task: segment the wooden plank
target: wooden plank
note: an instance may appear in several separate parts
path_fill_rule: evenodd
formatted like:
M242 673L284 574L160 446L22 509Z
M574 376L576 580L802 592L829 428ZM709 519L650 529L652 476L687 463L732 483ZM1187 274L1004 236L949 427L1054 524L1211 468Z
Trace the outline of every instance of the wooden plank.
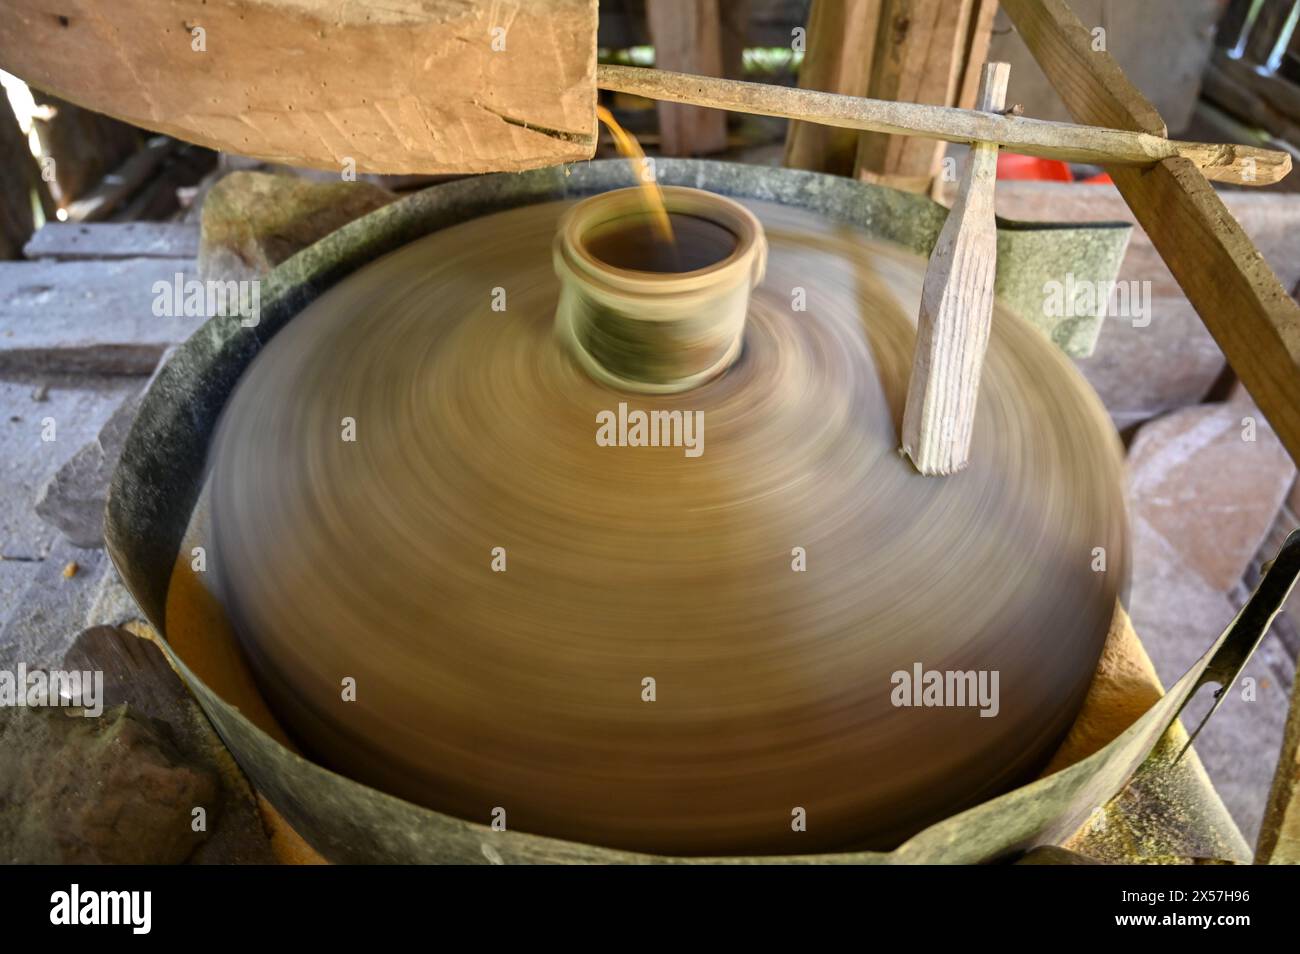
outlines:
M655 48L655 63L658 68L718 77L723 73L719 0L646 0L646 10L649 29ZM660 135L660 152L669 156L686 156L716 153L726 148L726 116L720 111L660 101L657 106Z
M922 475L948 475L964 469L969 461L981 372L991 327L997 252L994 200L998 146L977 142L968 152L956 199L948 215L927 266L922 291L916 341L902 425L901 449ZM983 111L997 112L1004 107L1009 70L1006 62L987 65L978 104Z
M52 259L60 261L111 260L138 258L194 260L198 254L200 226L196 223L134 222L120 224L51 222L40 228L22 250L28 259Z
M1300 462L1300 309L1196 166L1184 158L1166 158L1148 170L1108 166L1116 185L1241 380L1294 459ZM1105 52L1093 52L1087 59L1078 54L1083 28L1062 0L1004 0L1004 4L1043 70L1077 120L1088 122L1122 122L1135 129L1154 123L1147 104ZM1060 33L1033 27L1039 19L1060 25ZM1075 37L1073 44L1051 39Z
M965 67L963 58L974 0L883 0L869 93L875 99L946 106L955 104ZM931 139L868 132L860 135L855 174L864 180L917 192L927 191L940 166L944 146Z
M461 173L520 170L593 156L597 0L395 0L386 4L339 3L334 0L130 0L6 0L0 7L0 63L30 84L119 119L209 147L281 163L340 171L352 160L357 170L384 173ZM204 50L195 49L201 27Z
M0 262L0 370L45 373L150 374L166 349L187 339L205 320L199 316L158 317L154 314L155 282L174 286L178 272L183 283L195 278L194 265L190 261L137 259L114 262Z
M601 64L597 70L597 84L602 88L676 102L710 105L715 108L813 121L847 128L922 136L954 142L992 142L1025 154L1074 162L1148 167L1175 155L1189 159L1210 179L1259 186L1280 180L1291 170L1289 154L1245 145L1184 142L1128 130L1036 120L948 107L877 100L633 67Z
M799 87L859 97L867 96L882 0L813 0L807 26L805 58L799 72ZM787 167L849 176L853 174L860 135L852 131L813 123L792 121L788 129L783 164Z

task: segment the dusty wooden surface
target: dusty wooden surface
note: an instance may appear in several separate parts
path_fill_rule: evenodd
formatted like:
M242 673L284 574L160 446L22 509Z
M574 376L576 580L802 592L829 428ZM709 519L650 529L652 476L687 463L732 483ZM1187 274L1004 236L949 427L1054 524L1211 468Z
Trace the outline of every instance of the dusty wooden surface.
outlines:
M11 0L0 6L0 63L27 82L70 101L147 128L218 149L289 164L341 171L351 160L357 171L393 173L463 173L517 170L591 157L594 147L594 88L597 0L549 0L544 5L516 0L399 0L381 5L336 3L325 0L119 0L111 5L93 0Z

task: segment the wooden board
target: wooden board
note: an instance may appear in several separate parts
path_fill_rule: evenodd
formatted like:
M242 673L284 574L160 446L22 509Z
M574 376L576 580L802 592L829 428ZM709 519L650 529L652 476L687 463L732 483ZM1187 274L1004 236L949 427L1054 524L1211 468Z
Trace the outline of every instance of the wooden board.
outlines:
M75 103L141 126L217 149L295 165L341 171L350 158L358 171L389 173L464 173L520 170L593 156L597 0L549 0L544 4L512 0L395 0L381 5L313 0L62 0L6 0L0 7L0 63L29 83ZM195 51L195 28L202 28L205 51Z
M1148 170L1111 167L1108 172L1235 371L1294 459L1300 461L1300 305L1291 297L1214 190L1193 164L1182 158L1166 158ZM1039 63L1076 120L1151 132L1163 121L1105 52L1091 52L1087 33L1062 0L1002 0L1005 7Z
M150 374L166 349L187 339L204 322L202 317L161 317L153 315L156 282L174 285L179 272L182 285L195 278L193 261L180 260L134 259L118 261L53 262L0 262L0 371L44 373Z

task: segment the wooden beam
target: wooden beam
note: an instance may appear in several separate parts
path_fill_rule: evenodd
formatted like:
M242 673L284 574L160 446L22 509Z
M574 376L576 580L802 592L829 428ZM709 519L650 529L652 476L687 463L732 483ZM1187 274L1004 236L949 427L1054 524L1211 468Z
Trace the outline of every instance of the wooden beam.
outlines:
M1165 158L1180 156L1190 159L1208 178L1258 186L1278 181L1291 170L1291 157L1285 153L1250 146L1184 142L1126 130L1038 120L948 107L875 100L633 67L606 65L597 67L597 86L668 101L706 105L721 109L808 120L846 128L922 136L954 142L993 142L1021 153L1073 162L1150 167Z
M867 95L882 0L813 0L807 26L805 57L798 78L800 88L861 97ZM785 146L784 166L848 176L853 174L858 147L859 134L853 131L797 120L790 123Z
M200 145L270 161L340 172L354 163L355 171L404 174L513 171L592 157L595 145L596 0L425 0L384 4L342 3L332 0L120 0L5 0L0 5L0 64L32 85L84 107Z
M717 77L723 74L721 18L718 0L646 0L647 21L655 49L655 67ZM660 138L660 151L667 156L686 156L716 153L726 148L726 115L720 111L662 101L657 104Z
M1167 158L1146 171L1109 165L1107 171L1236 373L1295 460L1300 462L1300 309L1196 166L1185 159ZM1087 32L1062 0L1002 0L1004 5L1043 71L1076 119L1086 122L1118 122L1132 129L1152 129L1159 121L1158 114L1125 77L1108 53L1084 45Z

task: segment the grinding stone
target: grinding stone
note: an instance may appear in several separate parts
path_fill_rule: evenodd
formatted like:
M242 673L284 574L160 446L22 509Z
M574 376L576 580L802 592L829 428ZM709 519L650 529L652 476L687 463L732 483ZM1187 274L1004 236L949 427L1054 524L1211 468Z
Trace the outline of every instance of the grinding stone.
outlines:
M895 452L925 260L804 211L751 201L769 240L768 276L753 294L742 357L724 376L678 396L627 395L589 380L552 334L557 287L549 255L563 201L511 210L448 228L388 255L327 292L272 340L238 384L214 441L212 513L217 563L230 616L274 711L314 758L354 778L438 810L487 823L501 807L511 828L599 844L666 853L755 853L891 847L919 828L1030 778L1068 728L1087 688L1110 622L1126 553L1118 442L1094 394L1045 337L1004 309L995 314L969 471L941 480L919 477ZM596 415L618 407L704 412L704 453L691 458L679 447L598 447ZM893 673L924 669L999 672L999 715L982 719L978 707L895 707ZM806 549L807 571L792 571L792 548ZM795 287L806 290L807 311L791 310ZM505 548L506 572L492 570L494 547ZM506 311L491 310L496 287L507 290ZM356 441L342 440L343 418L355 419ZM1097 546L1109 556L1105 572L1092 570ZM790 824L797 808L807 813L807 831ZM341 692L346 678L356 679L355 702Z

